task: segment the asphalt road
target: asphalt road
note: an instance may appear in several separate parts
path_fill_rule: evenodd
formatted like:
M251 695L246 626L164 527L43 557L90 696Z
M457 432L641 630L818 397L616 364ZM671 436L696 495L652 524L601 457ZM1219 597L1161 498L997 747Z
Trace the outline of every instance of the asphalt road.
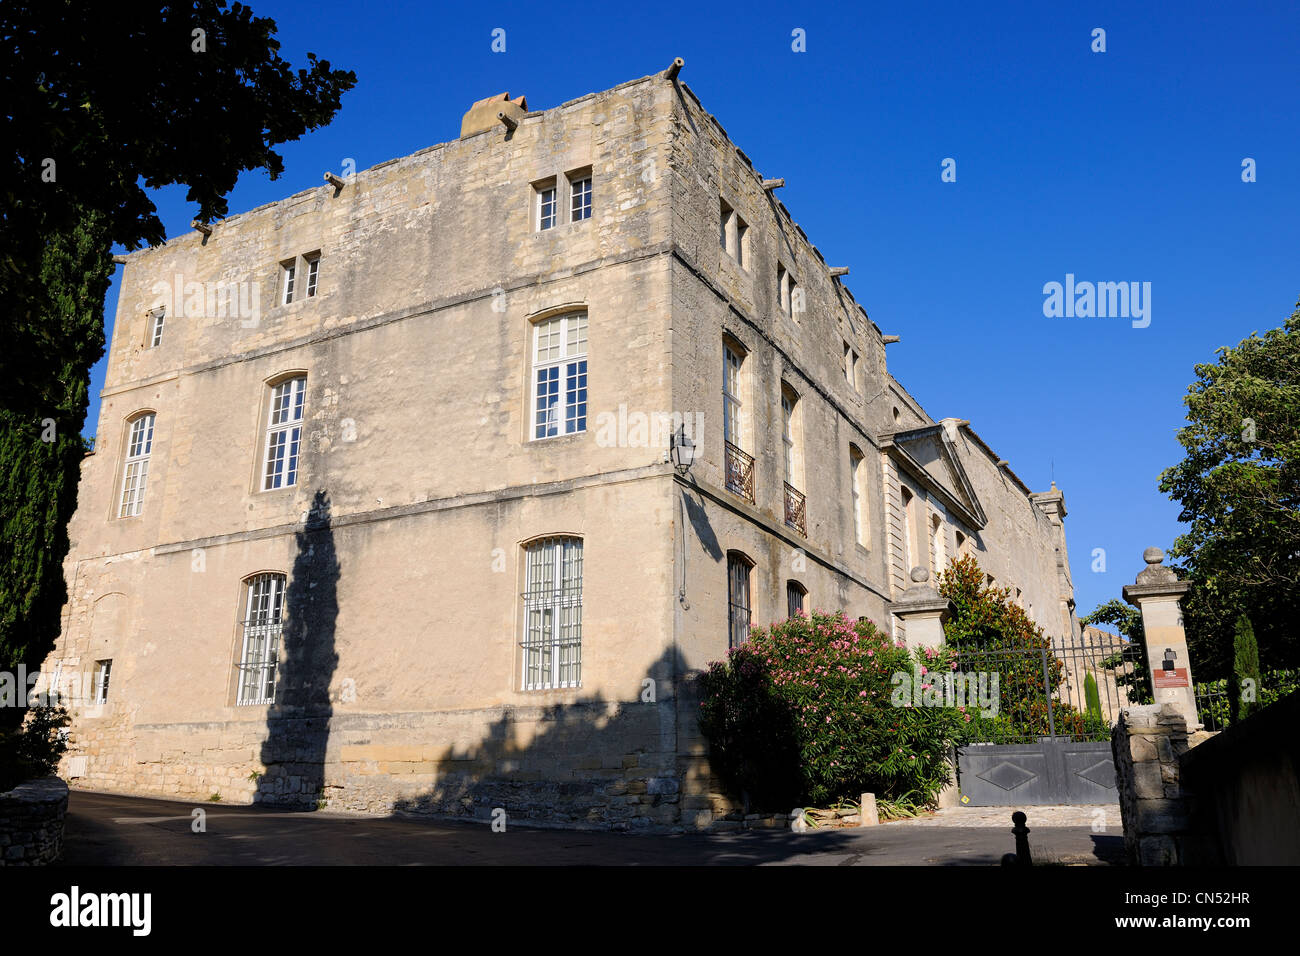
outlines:
M339 865L568 865L572 866L863 865L997 865L1003 854L1014 850L1014 839L1008 827L933 827L893 824L871 828L797 834L785 830L673 835L596 832L531 828L507 823L506 832L495 833L484 823L390 817L380 818L317 812L288 812L256 807L187 803L85 792L71 793L62 866L173 865L192 866ZM1123 861L1122 837L1115 833L1095 834L1086 826L1036 828L1030 814L1030 842L1036 861L1096 865ZM204 810L206 832L193 832L194 809Z

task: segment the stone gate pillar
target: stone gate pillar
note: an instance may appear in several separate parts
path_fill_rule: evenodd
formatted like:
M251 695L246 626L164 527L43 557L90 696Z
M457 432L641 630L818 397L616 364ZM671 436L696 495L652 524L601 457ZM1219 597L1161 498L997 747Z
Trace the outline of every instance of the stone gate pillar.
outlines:
M889 609L903 623L905 640L908 648L929 647L937 649L944 641L943 624L952 613L954 606L950 600L941 596L929 582L929 572L926 568L916 567L911 570L911 585L898 599L889 605Z
M1179 599L1190 589L1190 583L1179 580L1173 570L1162 566L1164 551L1151 547L1142 554L1148 566L1137 575L1136 583L1123 588L1123 599L1140 609L1145 636L1147 661L1155 704L1173 704L1185 720L1190 731L1200 730L1201 725L1197 717L1193 680Z

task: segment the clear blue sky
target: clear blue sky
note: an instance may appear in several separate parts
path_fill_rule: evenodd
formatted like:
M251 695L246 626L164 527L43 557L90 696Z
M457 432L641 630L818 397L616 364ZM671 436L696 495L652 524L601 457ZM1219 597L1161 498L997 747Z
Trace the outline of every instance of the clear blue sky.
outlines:
M852 266L849 287L884 333L903 336L889 351L890 369L933 415L964 417L1034 491L1047 489L1053 473L1070 509L1066 526L1080 614L1119 593L1141 567L1145 546L1168 547L1180 530L1177 507L1157 491L1157 475L1182 457L1175 438L1194 364L1252 333L1280 325L1300 297L1300 7L1294 4L892 4L856 11L790 3L517 6L251 0L255 13L278 21L283 56L301 66L310 50L359 76L333 125L281 148L287 172L274 183L263 173L244 175L229 200L233 214L320 184L322 172L353 156L359 169L458 136L461 115L473 101L494 93L526 94L531 109L543 108L665 68L674 55L686 58L683 77L765 176L787 178L781 199L831 263ZM1124 318L1046 318L1042 286L1069 273L1081 280L1151 282L1151 325L1137 330ZM155 196L169 237L185 231L195 211L178 187ZM94 368L88 434L95 429L105 365ZM1242 183L1240 164L1248 156L1257 162L1257 182ZM957 182L941 183L941 161L956 159ZM491 52L491 31L506 29L506 53ZM1092 53L1092 30L1106 30L1106 53ZM1094 548L1106 549L1106 573L1092 572ZM791 51L793 29L806 31L806 52ZM118 299L115 281L105 309L110 327Z

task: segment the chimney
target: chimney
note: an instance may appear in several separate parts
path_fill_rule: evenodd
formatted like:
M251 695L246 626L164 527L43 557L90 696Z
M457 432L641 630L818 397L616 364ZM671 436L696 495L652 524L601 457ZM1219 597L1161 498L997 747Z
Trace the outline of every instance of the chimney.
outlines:
M506 123L497 114L502 114L516 125L520 122L527 111L526 97L521 96L512 101L508 93L502 93L476 102L464 115L462 121L461 138L488 130L514 128Z

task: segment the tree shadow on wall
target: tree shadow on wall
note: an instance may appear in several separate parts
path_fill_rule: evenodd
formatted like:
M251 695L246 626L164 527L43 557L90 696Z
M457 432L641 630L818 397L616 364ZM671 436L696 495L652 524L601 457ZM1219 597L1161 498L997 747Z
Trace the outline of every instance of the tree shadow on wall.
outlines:
M435 784L393 804L394 817L457 818L500 827L502 834L539 827L655 832L656 840L629 842L627 862L754 864L787 860L813 852L833 852L850 842L855 831L820 834L812 843L789 831L783 819L779 827L736 832L696 832L698 815L714 809L714 796L725 788L721 780L710 774L706 763L686 751L707 752L707 745L698 735L698 680L680 678L674 689L672 675L682 673L674 648L661 654L646 671L658 693L649 701L644 686L638 699L617 701L595 694L570 703L504 708L474 743L439 745L431 756L437 768ZM739 831L744 812L734 797L730 809L718 805L725 827Z
M276 681L276 703L268 709L267 734L260 753L265 772L258 780L253 802L300 809L317 809L324 789L324 766L332 713L329 689L338 661L335 638L338 609L337 585L340 575L328 494L318 489L302 530L296 534L297 553L286 587L284 602L285 615L281 638L283 651Z

